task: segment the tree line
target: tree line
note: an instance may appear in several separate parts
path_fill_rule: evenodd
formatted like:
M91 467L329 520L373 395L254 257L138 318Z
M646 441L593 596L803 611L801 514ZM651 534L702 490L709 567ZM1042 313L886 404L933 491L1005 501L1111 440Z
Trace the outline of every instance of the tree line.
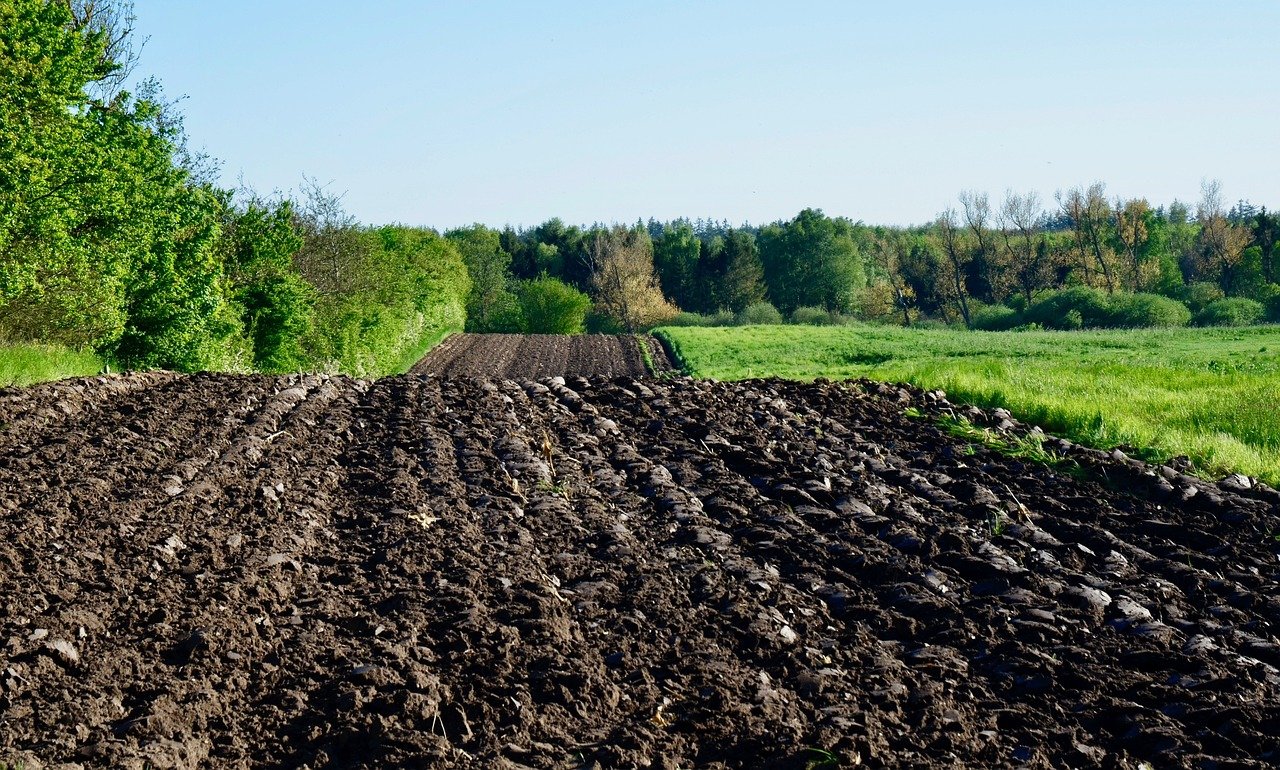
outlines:
M979 329L1177 326L1280 321L1280 215L1242 201L1227 209L1217 182L1207 182L1195 207L1179 202L1157 207L1142 198L1110 199L1102 182L1059 191L1047 208L1037 193L1009 193L996 205L985 192L964 191L929 224L913 227L872 226L807 208L791 219L758 226L687 220L638 222L631 226L571 226L555 218L535 227L494 229L479 225L446 234L476 246L462 249L474 282L468 306L468 327L480 331L520 330L517 288L535 280L556 280L598 301L584 319L585 328L597 331L627 330L664 323L719 324L792 320L814 324L856 319L904 324L939 322ZM627 291L601 283L602 254L612 254L634 274Z
M1204 185L1199 203L1154 206L1144 199L1112 199L1101 182L1057 192L1048 204L1035 193L1008 193L996 204L983 192L966 192L923 227L879 227L805 208L796 217L759 226L702 220L578 226L554 218L536 226L494 228L478 224L441 233L425 228L362 225L343 210L341 197L312 179L293 197L218 188L216 162L189 147L179 113L154 80L124 91L136 60L129 0L0 0L0 342L40 341L96 351L126 367L270 371L325 368L372 376L402 369L444 334L455 329L543 333L630 332L668 323L830 323L853 319L905 324L940 322L976 328L1144 326L1280 321L1280 216L1242 201L1227 209L1217 182Z
M138 58L132 37L133 7L127 0L0 0L0 341L36 341L94 350L126 367L279 371L324 368L373 375L395 370L445 332L462 326L469 283L461 257L454 246L432 230L402 227L364 228L342 211L340 197L309 181L299 200L221 189L214 184L217 164L188 147L180 115L153 80L131 93L122 88Z

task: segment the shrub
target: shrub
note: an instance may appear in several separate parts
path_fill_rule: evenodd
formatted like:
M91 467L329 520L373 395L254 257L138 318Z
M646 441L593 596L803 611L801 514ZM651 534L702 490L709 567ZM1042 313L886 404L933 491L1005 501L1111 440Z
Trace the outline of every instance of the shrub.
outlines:
M587 313L592 307L590 297L557 279L543 276L542 278L520 282L516 290L524 320L524 332L538 334L580 334L585 331Z
M804 306L798 308L792 313L791 322L800 325L809 325L818 326L835 324L839 320L837 315L819 307Z
M1264 308L1262 304L1254 300L1243 298L1224 298L1209 304L1195 316L1195 325L1200 326L1246 326L1260 322L1264 315Z
M1266 284L1260 293L1260 299L1265 309L1265 319L1270 322L1276 323L1280 323L1280 284Z
M297 274L282 273L261 279L243 290L240 295L248 335L252 343L254 368L265 373L280 373L306 368L307 360L300 343L311 327L314 302L314 289Z
M740 325L775 325L783 323L783 317L776 307L768 302L758 302L750 305L737 315L736 323Z
M1198 315L1210 304L1224 298L1224 293L1216 284L1205 282L1197 282L1182 287L1179 289L1177 298L1183 301L1189 308L1194 315Z
M1024 320L1031 323L1039 323L1043 328L1062 329L1075 329L1105 326L1109 322L1110 305L1107 295L1096 289L1080 285L1066 289L1046 292L1036 297L1026 312Z
M1022 322L1021 315L1015 309L1002 305L989 305L971 309L971 320L973 329L988 331L1006 331L1018 327Z
M469 331L476 331L494 333L523 333L526 326L523 308L520 303L518 296L512 291L505 289L493 296L493 301L488 313L487 321L483 323L476 323L473 328L471 316L467 319Z
M710 314L702 314L694 312L682 312L663 325L669 326L702 327L719 327L732 326L736 324L735 314L729 310L720 310Z
M588 334L598 334L617 335L626 334L626 330L618 320L594 307L589 310L585 318L585 329Z
M319 289L311 328L301 342L313 366L369 378L404 371L446 333L464 328L466 299L470 291L470 280L458 249L434 231L388 225L374 230L351 230L347 235L352 248L345 256L343 280L332 284L333 290L325 293L311 276L306 277Z
M686 311L680 313L665 324L669 326L692 327L702 327L709 326L710 317L699 313Z
M1130 295L1126 294L1112 296L1109 326L1124 328L1183 327L1191 321L1192 314L1186 305L1174 299L1154 294L1139 293Z

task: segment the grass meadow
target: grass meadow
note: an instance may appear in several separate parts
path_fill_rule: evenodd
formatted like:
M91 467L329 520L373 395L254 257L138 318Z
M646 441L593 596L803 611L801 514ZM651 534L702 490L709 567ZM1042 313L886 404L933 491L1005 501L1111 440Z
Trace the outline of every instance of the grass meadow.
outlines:
M0 386L21 386L70 377L98 374L103 368L103 360L94 354L78 352L55 346L39 345L7 345L0 345Z
M1132 455L1155 461L1186 454L1202 475L1217 476L1240 471L1280 486L1280 327L1062 332L973 332L958 330L881 327L748 326L712 328L683 327L659 329L683 366L694 376L729 380L773 376L792 379L865 377L945 390L951 401L1002 408L1051 432L1097 448L1123 447Z

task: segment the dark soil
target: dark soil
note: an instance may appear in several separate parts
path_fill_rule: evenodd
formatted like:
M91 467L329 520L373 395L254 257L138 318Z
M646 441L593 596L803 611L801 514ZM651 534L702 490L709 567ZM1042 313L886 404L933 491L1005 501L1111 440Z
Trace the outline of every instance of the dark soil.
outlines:
M412 373L451 377L485 377L516 380L560 376L644 377L650 375L641 346L645 346L658 373L671 371L672 367L661 345L651 337L596 335L574 335L455 334L447 339L413 368Z
M1081 478L999 456L941 434L928 419L953 408L937 395L881 385L576 378L521 382L406 376L369 383L337 378L148 375L89 379L0 392L0 762L27 767L804 767L835 758L844 766L1259 768L1280 765L1279 496L1245 478L1218 485L1064 444Z

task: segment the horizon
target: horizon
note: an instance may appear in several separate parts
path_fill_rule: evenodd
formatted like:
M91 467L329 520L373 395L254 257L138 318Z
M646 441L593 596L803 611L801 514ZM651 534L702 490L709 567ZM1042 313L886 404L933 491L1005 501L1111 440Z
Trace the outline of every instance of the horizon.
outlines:
M1037 192L1050 212L1055 191L1102 181L1109 196L1195 204L1203 180L1221 180L1224 202L1272 203L1280 168L1280 101L1262 75L1280 71L1280 52L1269 32L1280 27L1280 4L1247 0L1225 10L1188 2L1115 6L1093 0L1051 10L994 0L977 9L930 1L907 7L860 9L836 2L811 2L780 13L762 2L589 6L561 1L533 8L505 1L456 6L395 0L358 8L329 0L298 8L234 1L214 6L137 1L137 38L147 40L136 77L155 76L180 107L192 145L222 162L219 184L290 193L309 175L342 197L347 210L365 224L401 223L444 230L469 225L532 227L555 217L572 224L685 219L761 224L788 219L806 207L875 226L924 226L964 190L986 191L997 202L1007 189Z

